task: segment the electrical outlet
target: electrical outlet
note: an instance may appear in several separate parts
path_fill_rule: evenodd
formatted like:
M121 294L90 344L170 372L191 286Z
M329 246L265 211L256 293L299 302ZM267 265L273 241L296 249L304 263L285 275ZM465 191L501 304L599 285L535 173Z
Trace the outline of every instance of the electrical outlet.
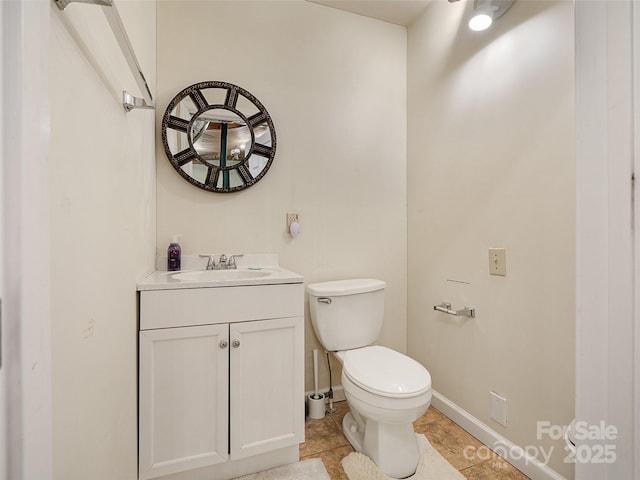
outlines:
M293 222L299 223L299 214L297 213L287 213L286 216L286 225L288 230L290 226Z
M506 276L506 252L504 248L489 248L489 271L490 275Z
M507 399L496 393L497 392L490 391L490 414L491 418L501 425L505 427L507 426Z

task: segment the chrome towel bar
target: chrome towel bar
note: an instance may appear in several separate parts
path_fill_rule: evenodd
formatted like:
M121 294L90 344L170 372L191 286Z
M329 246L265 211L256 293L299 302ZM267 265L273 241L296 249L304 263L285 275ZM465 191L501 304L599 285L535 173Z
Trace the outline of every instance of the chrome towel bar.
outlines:
M135 97L127 92L123 90L122 101L122 105L126 112L136 109L155 109L154 100L146 79L142 71L136 56L134 50L113 0L53 0L60 10L64 10L71 2L83 3L96 5L101 7L108 23L136 82L144 98ZM88 51L85 45L79 45L85 56L89 55ZM91 65L98 65L94 58L89 58ZM72 36L77 37L77 32L73 31ZM104 75L100 68L99 75Z
M471 318L475 318L475 308L465 306L462 310L453 310L451 303L444 302L439 305L433 306L434 310L442 312L450 315L457 316L467 316Z

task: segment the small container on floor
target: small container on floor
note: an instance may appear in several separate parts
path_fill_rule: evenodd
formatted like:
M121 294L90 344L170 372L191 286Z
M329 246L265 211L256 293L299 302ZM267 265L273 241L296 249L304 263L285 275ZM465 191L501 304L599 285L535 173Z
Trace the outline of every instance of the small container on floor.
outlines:
M316 419L320 419L324 418L326 410L325 398L323 394L314 395L313 393L308 396L308 402L309 418Z

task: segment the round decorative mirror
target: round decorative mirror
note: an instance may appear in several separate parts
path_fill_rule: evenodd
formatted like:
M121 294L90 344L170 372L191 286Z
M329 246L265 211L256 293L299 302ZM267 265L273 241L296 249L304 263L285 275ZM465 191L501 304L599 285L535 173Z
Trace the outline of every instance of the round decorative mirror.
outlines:
M207 81L192 85L179 92L168 105L162 120L162 140L168 159L181 176L197 187L214 192L231 192L250 187L265 175L273 160L276 148L276 138L274 125L266 109L252 94L240 87L229 83L214 81Z

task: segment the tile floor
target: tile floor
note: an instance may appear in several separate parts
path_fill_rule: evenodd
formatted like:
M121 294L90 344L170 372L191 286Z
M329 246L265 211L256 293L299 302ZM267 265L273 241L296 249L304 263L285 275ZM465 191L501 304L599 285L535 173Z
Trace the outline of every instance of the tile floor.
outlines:
M496 455L488 459L482 454L470 459L464 453L466 447L481 447L481 443L431 406L426 413L414 423L415 432L424 434L435 449L469 480L527 480L528 477ZM327 414L324 419L316 420L307 418L305 426L306 441L300 445L300 459L320 457L323 461L332 480L349 480L339 463L345 456L354 451L342 433L341 425L343 416L348 412L347 402L343 401L334 403L335 413Z

